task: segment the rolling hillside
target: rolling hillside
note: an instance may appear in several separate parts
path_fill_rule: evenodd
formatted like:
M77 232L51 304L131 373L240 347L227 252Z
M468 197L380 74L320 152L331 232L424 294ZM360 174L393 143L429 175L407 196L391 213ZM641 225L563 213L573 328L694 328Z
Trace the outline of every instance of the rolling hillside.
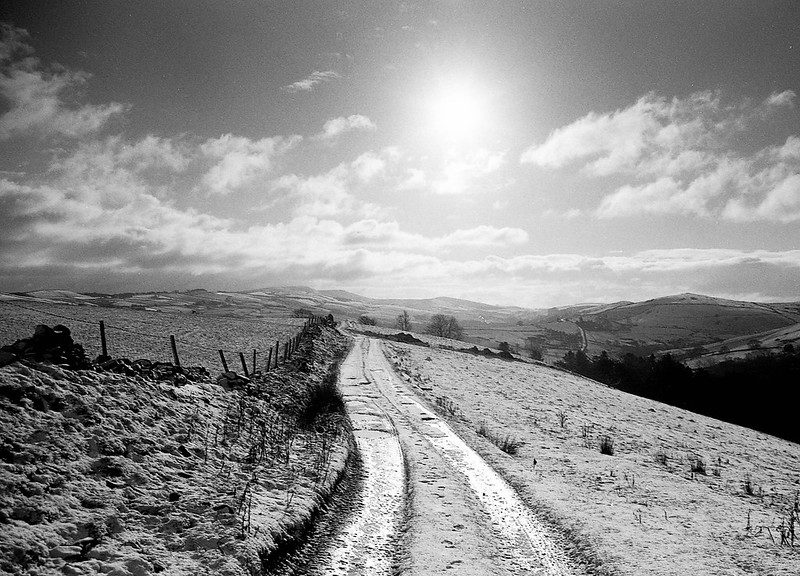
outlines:
M24 293L0 294L0 301L19 306L60 304L73 306L122 307L148 311L256 318L290 317L302 313L332 314L338 318L355 319L364 314L374 317L381 326L393 328L398 314L405 310L410 314L414 330L421 331L432 315L439 313L455 316L465 329L465 340L481 346L495 347L505 340L523 354L530 345L542 350L546 361L554 362L570 350L585 349L590 356L604 351L617 356L629 352L644 354L670 351L684 358L705 354L709 362L726 350L743 350L753 338L761 339L762 348L774 348L796 339L800 322L800 302L782 303L760 303L729 300L687 293L640 302L592 303L538 310L509 306L498 306L448 297L421 299L374 299L343 290L316 290L301 285L240 292L210 291L202 289L184 291L116 294L80 293L61 290L42 290Z

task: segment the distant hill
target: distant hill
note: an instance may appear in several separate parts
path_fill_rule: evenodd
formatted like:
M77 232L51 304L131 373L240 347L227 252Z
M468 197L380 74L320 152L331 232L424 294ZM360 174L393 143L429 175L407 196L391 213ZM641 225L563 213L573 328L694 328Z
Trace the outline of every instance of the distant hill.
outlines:
M595 353L605 349L610 353L663 351L669 349L686 349L705 346L728 339L742 337L785 328L800 322L800 303L759 303L730 300L688 293L633 303L622 303L584 310L569 318L585 331L589 350Z
M590 355L605 351L616 356L629 352L640 354L670 351L683 358L701 356L710 360L726 357L720 351L746 349L753 338L759 338L763 348L775 348L796 340L800 332L800 303L759 303L730 300L688 293L637 302L587 303L538 310L514 306L500 306L450 297L415 299L376 299L343 290L316 290L306 286L285 286L238 292L197 289L181 291L113 294L83 293L55 289L0 295L0 300L88 306L116 306L168 312L239 316L289 316L303 313L332 314L338 318L355 319L364 314L374 317L382 327L393 327L397 316L404 310L409 313L415 330L421 330L434 313L454 315L464 327L467 341L494 348L504 340L524 354L526 346L534 345L543 351L546 360L553 362L569 350L584 349Z

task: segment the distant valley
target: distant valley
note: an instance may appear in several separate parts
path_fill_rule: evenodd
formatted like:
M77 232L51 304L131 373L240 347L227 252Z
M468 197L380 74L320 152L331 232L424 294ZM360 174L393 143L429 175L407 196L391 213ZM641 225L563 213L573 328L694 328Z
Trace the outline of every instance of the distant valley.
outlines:
M398 314L408 311L414 332L422 332L433 314L453 315L464 328L466 341L481 346L496 348L500 342L507 342L516 353L527 356L532 348L541 351L545 361L556 362L568 351L583 350L591 356L605 351L612 356L669 352L694 367L765 350L779 350L800 340L800 302L762 303L729 300L688 293L638 302L620 302L608 304L584 304L544 309L531 309L513 306L499 306L448 297L424 299L376 299L341 290L316 290L302 285L240 292L196 290L160 292L108 294L50 290L0 294L0 300L12 306L49 305L115 307L154 312L258 318L332 313L337 318L355 320L364 315L374 319L379 326L394 328Z

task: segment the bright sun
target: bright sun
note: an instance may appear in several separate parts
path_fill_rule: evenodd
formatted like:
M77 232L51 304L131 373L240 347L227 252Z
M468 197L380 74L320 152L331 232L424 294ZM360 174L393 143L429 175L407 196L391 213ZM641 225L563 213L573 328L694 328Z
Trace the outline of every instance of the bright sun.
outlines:
M477 136L485 123L487 111L483 95L468 83L450 82L439 87L438 91L432 94L429 104L430 124L437 134L442 138L457 140Z

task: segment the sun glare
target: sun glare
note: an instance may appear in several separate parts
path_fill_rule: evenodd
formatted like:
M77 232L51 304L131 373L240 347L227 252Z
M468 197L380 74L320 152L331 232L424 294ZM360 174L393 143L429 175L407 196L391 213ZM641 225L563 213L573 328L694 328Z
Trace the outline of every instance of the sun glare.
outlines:
M430 124L437 134L443 138L457 140L477 136L480 132L486 121L487 108L485 104L485 100L479 90L467 83L450 82L439 87L437 91L432 94L429 104Z

